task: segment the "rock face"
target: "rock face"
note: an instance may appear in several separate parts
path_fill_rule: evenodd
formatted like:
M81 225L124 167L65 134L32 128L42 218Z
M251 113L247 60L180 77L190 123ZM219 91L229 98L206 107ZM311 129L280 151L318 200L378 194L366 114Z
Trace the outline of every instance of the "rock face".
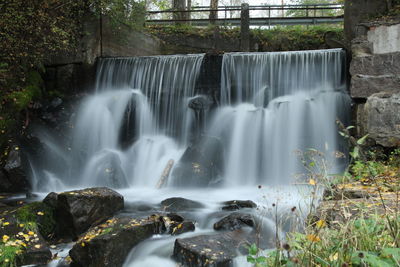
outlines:
M167 233L176 235L188 231L194 230L194 224L184 220L181 216L174 214L168 214L166 215L153 215L145 219L136 219L128 217L115 217L108 220L102 224L92 228L79 239L70 252L70 255L73 261L73 266L94 266L98 267L103 266L121 266L130 250L140 242L150 237L154 234L158 234Z
M191 200L179 197L172 197L174 198L169 198L162 201L161 203L162 207L165 211L172 212L184 211L202 208L205 207L201 203Z
M359 111L359 117L361 121L360 125L362 129L362 133L368 133L370 138L374 140L376 144L386 147L393 147L400 146L400 93L383 93L385 92L371 95L363 107Z
M100 223L113 216L117 212L123 209L124 205L123 197L118 193L110 189L101 187L99 188L88 188L88 189L64 192L57 195L57 200L55 201L54 193L50 193L54 196L48 196L46 203L56 203L56 217L58 229L58 235L62 237L70 237L75 238L92 226Z
M223 218L217 222L213 226L215 230L229 230L231 231L240 229L243 227L253 227L255 226L255 222L252 215L243 213L234 212L229 215Z
M351 81L350 92L352 97L356 100L357 134L359 137L369 134L369 138L376 144L385 147L394 147L400 145L399 112L400 76L400 19L388 21L360 23L354 32L355 39L352 42L352 60L350 66ZM355 2L351 1L345 5L355 6L362 5L361 0Z
M13 192L11 193L20 192L24 192L28 190L29 186L28 178L24 164L23 165L24 160L24 156L19 146L17 145L13 145L10 150L8 155L6 163L3 169L0 169L0 192Z
M234 258L240 253L247 253L247 249L246 245L254 242L255 235L250 235L245 231L238 230L236 231L213 235L203 235L181 239L176 239L174 249L173 256L176 261L184 266L193 267L211 266L220 267L230 267Z
M222 144L218 138L207 136L202 136L193 142L193 144L188 147L175 167L172 173L172 181L175 186L196 187L200 186L203 187L218 183L220 177L223 169L223 148Z

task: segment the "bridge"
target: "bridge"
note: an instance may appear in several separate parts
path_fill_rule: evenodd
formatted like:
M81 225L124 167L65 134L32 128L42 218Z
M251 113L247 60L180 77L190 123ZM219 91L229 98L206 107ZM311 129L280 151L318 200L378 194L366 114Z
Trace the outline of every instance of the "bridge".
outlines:
M343 23L344 6L339 4L322 4L300 5L273 5L251 6L244 4L240 6L222 6L215 9L211 9L205 6L193 7L189 10L175 10L151 11L147 12L146 25L175 24L189 24L195 26L206 26L210 24L221 26L240 26L244 24L251 26L265 26L288 25L304 25L327 24Z

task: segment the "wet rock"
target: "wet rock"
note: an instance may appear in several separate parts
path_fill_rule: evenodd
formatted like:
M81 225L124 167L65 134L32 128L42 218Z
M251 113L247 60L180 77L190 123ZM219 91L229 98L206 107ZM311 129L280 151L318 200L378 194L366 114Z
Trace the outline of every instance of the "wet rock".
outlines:
M218 138L207 136L202 136L194 141L186 150L176 165L171 175L172 177L172 183L177 186L190 187L204 187L218 183L222 174L223 166L223 147L221 142Z
M92 226L100 223L112 216L117 212L123 209L124 205L123 196L116 192L108 188L102 187L91 188L60 193L57 197L56 214L58 230L58 234L62 237L70 237L75 238ZM51 203L50 199L54 199L54 196L50 196L50 193L46 202Z
M24 160L24 156L19 146L17 145L13 145L10 150L8 155L6 163L3 169L4 170L0 170L0 191L5 192L23 192L27 191L29 187L28 176L25 168L23 164Z
M46 204L55 209L57 207L58 195L57 193L53 192L50 193L44 198L42 202Z
M193 267L205 266L226 267L232 266L233 259L240 253L247 253L247 245L253 243L255 239L255 235L247 232L248 231L236 230L238 231L228 232L220 234L210 235L201 235L193 237L181 239L176 239L174 247L173 257L176 261L184 266Z
M88 172L83 175L94 177L94 183L98 186L109 186L113 188L124 188L128 187L128 183L125 175L122 169L121 165L121 161L117 153L112 152L108 151L104 151L102 154L96 157L94 161L89 163Z
M240 229L243 227L253 227L255 226L255 222L252 215L243 213L234 212L223 218L217 222L213 226L215 230L228 230L232 231L235 230Z
M156 214L144 219L137 219L129 217L115 217L106 221L106 222L97 226L93 227L81 237L70 251L70 255L73 261L74 266L121 266L129 252L136 245L155 234L169 233L176 234L182 229L186 229L186 223L182 217L176 214L160 215ZM168 225L164 224L168 221Z
M205 207L201 203L191 200L179 197L172 197L174 198L169 198L164 200L161 202L162 208L166 211L173 212L184 211L202 208Z
M155 234L159 233L160 223L152 218L148 219L134 219L126 217L120 218L112 218L105 223L90 229L86 234L79 238L79 239L70 252L70 257L72 258L74 266L121 266L126 257L131 249L139 243Z
M195 226L194 222L190 221L186 221L183 217L177 214L172 213L168 213L170 214L162 215L160 218L163 223L163 228L164 226L163 232L168 233L166 234L178 235L187 232L193 231L195 230Z
M228 201L221 203L225 206L222 207L222 210L238 210L244 208L256 208L257 206L253 201L249 200L230 200L232 201Z

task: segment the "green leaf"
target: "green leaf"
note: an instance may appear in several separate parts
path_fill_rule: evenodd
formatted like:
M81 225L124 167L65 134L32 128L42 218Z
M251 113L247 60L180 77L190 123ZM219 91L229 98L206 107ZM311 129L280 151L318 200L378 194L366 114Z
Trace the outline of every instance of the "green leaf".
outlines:
M256 258L256 262L259 263L265 263L267 260L268 259L264 256L260 256Z
M254 263L256 262L255 258L251 256L247 256L247 262L255 264Z
M350 126L346 127L347 131L348 130L355 128L355 126Z
M360 145L364 144L365 141L368 136L368 134L364 135L364 136L357 140L357 144Z
M380 256L383 258L391 258L398 262L400 262L400 248L383 248Z
M252 244L250 248L249 249L249 254L252 255L256 255L258 251L258 249L256 245L257 244Z

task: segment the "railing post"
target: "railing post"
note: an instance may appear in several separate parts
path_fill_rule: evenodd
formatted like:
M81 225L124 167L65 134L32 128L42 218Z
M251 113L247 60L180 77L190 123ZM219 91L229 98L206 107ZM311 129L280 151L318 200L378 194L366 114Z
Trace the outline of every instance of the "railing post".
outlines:
M240 47L241 51L246 52L250 51L250 31L249 27L250 25L250 21L249 6L246 2L241 5L241 32Z

